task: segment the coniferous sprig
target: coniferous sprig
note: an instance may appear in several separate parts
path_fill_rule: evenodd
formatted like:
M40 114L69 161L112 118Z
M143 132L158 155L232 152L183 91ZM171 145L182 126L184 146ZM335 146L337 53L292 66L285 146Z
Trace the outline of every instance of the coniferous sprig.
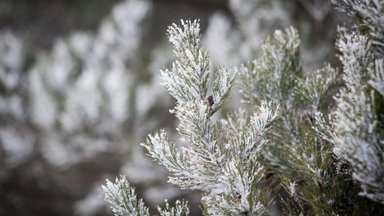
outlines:
M227 118L216 122L211 117L221 106L228 97L235 75L232 70L220 69L214 72L210 71L208 53L200 48L199 28L198 21L182 22L182 26L173 25L168 31L170 39L174 46L176 60L171 70L161 71L163 84L177 101L176 106L172 111L180 121L177 130L181 137L179 145L170 141L164 131L149 136L143 145L152 157L172 172L169 182L184 188L203 191L203 204L206 215L263 215L268 213L266 206L273 199L274 193L283 187L291 196L282 200L284 212L288 214L331 215L343 215L369 213L382 213L381 205L358 195L356 182L351 177L358 181L363 190L361 194L373 200L383 203L384 195L383 177L384 109L384 61L381 57L380 27L369 27L367 36L355 32L349 33L339 28L341 36L337 45L342 54L340 58L343 64L343 72L342 77L345 85L334 99L336 108L330 107L330 91L340 87L338 71L327 64L321 69L311 73L303 73L301 65L298 34L292 27L284 32L278 31L264 43L259 58L240 69L241 77L240 86L246 102L256 106L255 113L249 116L243 109L230 114ZM353 9L352 14L365 14L360 11L381 10L382 2L365 0L361 7L347 6L361 1L343 0L340 7ZM372 19L383 16L379 13L361 19ZM362 21L363 25L381 23L376 21ZM331 112L328 118L322 117ZM375 28L379 33L372 33Z
M357 27L358 30L363 33L368 35L372 40L371 42L373 46L372 51L374 53L383 59L384 51L384 1L380 0L333 0L331 1L340 11L345 12L349 15L357 17L359 21L359 25Z
M343 27L339 29L340 37L336 45L341 53L340 58L343 64L343 79L346 87L342 89L335 99L337 105L335 110L329 117L330 121L328 123L320 116L319 120L320 132L324 138L331 142L334 146L333 151L336 156L343 161L346 161L351 168L353 173L353 178L359 182L363 191L359 194L384 204L384 149L383 145L384 141L384 134L383 130L384 120L383 103L384 105L384 67L383 63L384 43L384 30L383 26L384 15L383 11L384 1L376 0L367 0L363 1L351 0L344 0L342 1L333 1L341 10L358 17L360 22L357 26L358 31L347 32Z
M149 216L149 209L145 205L142 199L138 199L135 193L135 188L131 187L124 175L119 177L121 178L116 178L114 183L107 180L106 185L102 187L104 194L104 199L109 203L112 210L115 216ZM157 207L160 216L185 216L189 215L189 209L187 201L180 201L176 200L175 207L170 207L167 201L165 201L165 208Z
M354 33L348 33L341 31L342 36L337 43L339 49L342 53L340 59L343 64L343 80L345 81L346 87L342 89L336 99L337 106L335 111L330 114L331 122L325 125L323 120L319 121L322 131L322 135L334 145L333 151L340 159L348 162L352 169L353 173L353 178L360 183L363 191L360 194L374 200L384 203L384 173L383 168L384 164L383 147L384 138L383 127L383 107L384 95L382 91L384 85L383 60L374 58L370 49L370 41L368 37Z
M133 215L136 216L149 216L149 211L147 207L143 203L142 199L137 199L134 188L130 187L128 182L124 176L120 176L122 177L116 179L114 183L107 180L106 185L102 187L104 194L104 199L109 203L112 210L115 216L129 216Z
M200 48L200 27L198 21L188 21L184 22L182 19L181 24L183 28L179 28L175 23L168 29L169 41L173 44L176 60L173 64L171 70L166 69L161 71L162 83L172 96L180 103L196 100L209 100L211 110L212 114L224 103L233 84L236 73L232 70L222 68L215 72L210 71L210 65L208 52ZM212 88L209 88L209 81L213 78L213 84ZM210 97L208 94L211 92Z
M177 60L173 64L171 70L166 69L161 71L162 83L173 97L180 103L197 99L202 99L206 98L208 93L209 69L208 53L202 50L199 45L200 39L200 27L197 20L193 22L189 21L182 21L182 25L184 29L179 28L175 23L168 30L169 39L174 47L174 52Z
M269 37L262 46L260 57L240 69L241 73L241 91L245 98L246 102L254 104L260 104L260 101L276 101L283 104L282 101L287 101L288 97L292 92L292 88L296 77L301 77L301 66L299 45L300 43L298 34L296 30L291 28L285 30L285 32L279 31L275 31L273 37Z
M241 131L224 130L220 123L214 122L210 117L225 101L233 84L235 74L233 70L223 69L213 72L209 70L208 54L199 47L199 27L198 22L182 22L182 28L175 25L169 28L168 32L170 39L174 46L176 60L171 70L162 71L163 84L175 98L177 102L175 109L172 111L180 121L177 131L183 136L180 148L170 143L163 132L149 136L143 146L147 148L150 155L168 168L173 174L169 181L185 189L191 189L203 191L203 200L208 208L207 212L212 215L232 215L247 214L251 215L264 213L265 209L260 202L262 194L255 186L260 183L263 176L263 168L257 161L257 157L261 150L262 146L266 144L265 135L271 124L278 116L277 108L270 103L262 102L259 108L252 117L247 120ZM209 88L209 79L213 79L212 88ZM225 136L230 134L237 134L234 136ZM212 95L208 96L209 91Z
M142 145L146 148L151 156L165 166L174 175L169 178L169 182L179 185L181 188L199 190L203 192L203 202L207 208L206 212L211 215L262 215L266 213L266 209L261 202L264 195L260 187L264 174L264 168L258 161L258 157L262 148L268 141L265 137L272 124L276 119L279 113L279 107L261 100L259 107L251 117L246 117L241 128L226 127L234 120L215 122L211 119L212 114L219 109L229 95L230 90L234 82L235 74L233 70L223 69L213 72L209 70L208 54L199 47L199 26L198 21L182 21L182 27L174 25L168 29L169 37L175 48L176 60L171 70L162 71L163 84L177 101L175 109L171 111L180 121L177 131L181 134L181 144L177 145L169 141L164 131L150 135ZM162 215L188 214L188 209L185 203L180 203L179 207L170 209L166 204L166 209L158 212ZM109 199L110 195L106 197L116 208L120 206L119 200ZM132 191L124 197L130 197L137 203ZM131 190L124 180L124 190ZM209 79L213 79L212 86L209 86ZM107 183L111 189L113 185Z
M311 109L312 114L315 110L319 110L328 98L326 98L327 91L334 85L335 85L338 80L338 76L339 72L328 64L326 64L323 68L307 74L306 78L297 78L295 86L293 92L297 101L297 106L305 107L307 109ZM327 107L323 107L324 110ZM311 118L315 118L312 115Z
M181 201L177 200L175 203L175 207L170 207L168 202L169 201L165 200L165 208L163 209L160 207L158 207L158 211L160 215L161 216L185 216L189 215L189 207L187 202L185 201Z
M327 91L335 81L337 75L336 70L327 65L323 69L304 75L302 72L298 36L295 30L291 28L284 32L278 31L272 37L268 38L263 46L261 56L242 69L242 78L240 85L247 102L255 105L264 99L274 100L281 104L282 108L280 120L275 124L268 134L271 142L263 152L265 163L272 165L272 170L286 191L291 191L292 200L286 202L287 208L293 200L297 213L303 212L311 214L331 214L336 212L330 207L337 194L332 192L334 174L332 170L333 166L332 148L319 140L312 128L315 120L315 113L319 111Z
M382 96L384 96L384 84L383 86L384 78L384 59L376 59L373 67L368 68L368 72L370 79L367 84L372 88L378 93Z

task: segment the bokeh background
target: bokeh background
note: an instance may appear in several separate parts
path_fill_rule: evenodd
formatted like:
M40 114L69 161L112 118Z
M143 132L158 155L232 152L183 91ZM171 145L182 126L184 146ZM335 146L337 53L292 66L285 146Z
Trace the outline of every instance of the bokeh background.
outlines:
M139 145L149 133L164 128L178 140L175 130L176 120L169 112L175 102L160 85L159 71L172 63L174 57L166 36L166 27L183 19L200 19L202 30L202 45L209 51L213 68L238 66L256 58L263 40L275 30L293 26L299 30L304 71L311 71L321 67L326 62L339 66L334 47L337 25L344 24L349 25L354 22L334 11L327 0L94 0L0 0L0 216L24 216L35 215L82 216L113 215L102 199L101 186L107 178L112 179L123 173L150 207L163 204L165 200L188 199L193 207L191 215L199 215L199 192L183 191L166 183L168 173L145 155L145 151ZM234 96L227 106L228 110L242 105L235 88Z

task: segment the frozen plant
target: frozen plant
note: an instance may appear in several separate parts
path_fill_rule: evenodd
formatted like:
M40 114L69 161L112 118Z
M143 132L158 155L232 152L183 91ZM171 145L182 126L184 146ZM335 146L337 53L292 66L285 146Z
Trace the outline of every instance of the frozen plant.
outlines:
M110 17L104 20L96 35L85 33L75 33L67 39L60 39L55 43L52 53L39 53L36 63L29 71L29 92L31 117L33 122L41 131L43 146L42 153L51 163L59 167L68 167L80 162L86 158L90 158L101 151L106 151L109 144L113 143L115 148L120 148L118 142L110 140L114 137L124 136L125 124L133 113L134 104L129 104L135 80L134 71L134 59L141 40L141 30L140 26L151 5L148 1L127 0L114 7Z
M384 61L382 57L382 38L374 36L371 30L383 26L364 28L365 22L350 33L340 27L337 45L341 53L342 71L325 64L323 68L308 73L302 66L299 35L294 28L288 28L284 31L278 30L265 40L256 59L236 69L225 69L211 70L207 52L200 48L199 26L197 21L182 21L181 27L174 25L169 28L168 32L176 57L172 68L161 71L162 83L176 100L176 106L172 111L180 121L177 130L181 137L179 142L171 141L164 130L148 136L143 145L151 156L171 172L169 182L186 189L201 191L204 215L261 215L272 214L271 204L275 203L276 213L287 215L384 215L383 200L383 154ZM255 112L250 115L241 108L221 120L218 112L228 97L236 77L246 104ZM367 10L381 9L382 1L365 1ZM123 200L121 195L118 200L110 201L113 207ZM382 20L382 12L375 19ZM111 192L106 191L106 197L111 196ZM127 190L115 183L120 190ZM134 201L135 195L129 194Z
M290 199L284 200L283 211L288 214L298 214L303 213L317 215L327 215L337 213L336 209L330 208L333 199L337 199L339 193L329 193L334 182L331 147L318 139L316 132L312 129L314 114L322 109L326 93L335 80L336 70L326 64L323 69L312 72L304 73L301 65L300 44L299 36L296 30L288 27L285 31L276 30L273 36L267 38L261 49L259 56L255 60L240 68L241 73L239 81L240 87L246 103L253 106L260 104L265 100L271 100L281 105L281 118L275 123L273 128L268 134L270 143L262 153L262 162L269 172L266 178L273 182L271 191L275 191L281 187L291 195ZM279 193L270 193L270 197L279 196Z
M126 216L130 215L145 216L150 216L149 211L147 207L143 203L142 199L138 199L135 193L135 189L129 186L130 185L124 176L120 176L122 177L116 179L114 183L107 180L106 186L102 186L105 196L105 200L109 202L111 206L112 210L116 216ZM181 201L183 202L177 201L176 206L170 208L168 203L166 200L166 207L163 209L159 207L158 211L161 216L177 216L188 215L189 213L187 202Z
M12 33L8 31L1 31L0 34L0 120L0 165L1 163L0 173L18 166L29 159L33 152L33 147L35 140L32 129L28 127L27 107L24 105L28 102L25 96L27 94L26 79L23 73L23 68L26 61L26 51L22 40Z
M337 157L346 162L350 166L353 173L353 178L360 183L362 191L359 194L384 204L384 111L383 107L384 101L384 61L383 57L384 49L384 1L375 0L355 1L346 1L333 1L338 7L352 15L356 15L359 19L360 23L350 32L343 28L339 29L340 37L337 42L337 47L341 53L340 59L343 64L343 78L345 86L336 97L336 109L329 116L330 121L326 123L324 119L320 115L321 131L325 139L329 140L334 146L333 151Z
M232 115L227 120L215 121L212 117L220 108L228 97L236 75L235 70L222 68L216 71L211 71L207 52L200 48L200 27L197 21L182 21L182 27L174 25L169 28L168 32L170 40L173 45L176 59L171 70L166 69L161 72L163 84L177 101L176 107L172 111L180 121L177 130L182 137L178 145L168 139L165 131L149 135L146 142L142 144L148 151L151 156L173 173L168 181L172 183L178 185L183 189L199 190L203 192L203 203L205 203L207 213L214 215L237 215L241 214L260 215L267 211L261 201L263 196L262 191L256 186L262 184L263 168L257 159L262 147L269 142L264 136L278 116L278 107L268 102L263 102L252 116L238 119L239 112L244 116L244 111L237 112ZM113 206L122 199L113 202ZM111 196L108 191L106 196Z
M382 0L333 0L331 1L340 11L345 12L349 15L357 17L359 24L355 28L362 33L368 35L372 44L371 52L378 55L382 58L384 54L384 14L384 4Z

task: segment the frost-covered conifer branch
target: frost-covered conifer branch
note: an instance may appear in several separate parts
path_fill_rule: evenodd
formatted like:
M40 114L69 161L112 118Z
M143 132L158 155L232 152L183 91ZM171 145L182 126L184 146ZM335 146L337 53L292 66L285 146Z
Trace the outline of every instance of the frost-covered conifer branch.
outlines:
M375 62L374 67L368 68L368 71L370 79L368 82L368 85L377 91L383 98L384 96L384 84L383 86L384 80L384 60L382 59L378 60L375 60Z
M367 37L353 32L349 33L341 31L342 36L337 43L339 50L343 53L340 57L343 64L343 78L346 84L345 88L341 90L339 94L336 98L337 106L336 110L330 115L331 123L328 124L323 121L320 121L323 136L334 144L333 152L341 159L347 161L350 165L353 171L353 178L359 182L363 190L360 194L374 200L384 203L384 173L383 169L384 165L384 151L383 142L384 138L382 130L383 120L383 112L382 105L384 98L381 92L384 87L383 76L383 65L381 59L377 60L370 54L372 50Z
M189 215L189 207L187 202L185 201L181 201L177 200L175 203L175 207L170 207L168 202L169 201L165 200L165 208L163 209L160 207L158 207L158 211L160 215L161 216L185 216Z
M271 141L263 153L266 163L272 165L272 169L284 188L289 191L292 185L296 185L297 190L292 196L294 202L300 207L298 212L306 212L310 214L326 214L335 213L333 209L328 206L336 196L331 192L332 180L335 175L332 173L333 165L332 150L331 146L320 140L312 129L314 121L315 113L319 111L325 99L327 90L335 83L337 71L327 65L322 69L306 75L302 74L298 35L292 27L284 32L278 31L271 37L266 40L259 58L241 69L241 80L240 85L246 102L254 105L259 104L261 100L271 100L279 102L282 108L282 116L268 135ZM302 206L310 206L306 211Z
M261 100L272 101L276 101L281 102L287 100L289 95L292 93L292 87L297 76L301 76L301 65L299 47L299 37L297 31L291 27L283 32L278 30L274 33L273 37L269 37L263 45L261 49L261 56L246 66L241 68L241 90L247 102L254 104L259 104Z
M324 97L327 91L333 85L334 85L337 80L338 71L333 68L328 64L321 69L310 73L309 72L305 79L299 78L296 81L296 85L294 88L294 94L301 106L309 105L312 113L313 112L320 108L323 101L321 100L327 100Z
M129 183L124 176L120 176L122 177L116 179L114 183L107 180L106 186L102 186L104 193L104 199L109 203L112 210L115 216L149 216L149 211L147 207L143 203L142 199L137 199L134 188L130 187Z
M254 105L260 104L262 100L274 101L278 103L282 106L283 111L281 131L286 131L284 134L287 137L281 137L283 134L279 135L279 140L286 140L297 139L292 131L294 126L290 120L291 116L291 109L293 88L296 80L302 73L301 68L299 46L300 43L296 29L290 28L283 33L282 31L276 31L272 37L267 38L265 42L262 46L262 50L259 57L246 66L241 68L241 78L240 83L241 91L246 101L247 102Z
M265 99L277 101L282 105L281 117L272 128L268 134L271 144L262 152L266 163L272 165L272 169L280 183L287 191L293 191L291 200L286 203L294 202L294 206L298 207L298 212L305 212L311 214L333 214L337 212L330 206L337 197L332 191L334 179L332 150L331 146L320 139L312 128L315 121L315 113L319 111L326 98L326 93L337 80L337 71L326 64L323 69L306 74L302 73L299 49L299 40L296 31L288 28L284 34L278 30L274 37L268 38L263 46L261 56L246 67L241 68L242 78L240 85L246 101L254 105ZM304 206L311 206L305 210ZM291 190L294 184L295 190Z
M372 39L373 51L376 55L377 54L382 58L384 54L384 1L382 0L332 0L331 2L340 10L350 15L355 16L359 19L360 23L358 26L358 28L361 32L368 31L368 36Z
M344 180L336 181L336 175L333 170L334 159L332 155L332 147L328 144L320 139L312 128L315 122L315 113L325 109L323 104L329 90L336 81L337 71L326 64L325 68L307 74L304 78L296 78L292 99L292 107L283 113L283 121L276 125L276 129L272 131L272 144L270 150L275 156L271 158L267 155L266 159L271 161L272 164L278 167L275 171L277 172L282 185L286 190L291 192L292 200L286 203L293 201L300 212L306 212L310 214L329 215L334 214L338 211L332 206L338 195L332 191L334 184L338 184ZM311 206L305 210L304 206Z
M383 118L383 83L384 71L383 60L377 56L381 53L379 40L370 34L364 36L354 32L350 33L340 27L341 36L337 43L341 54L340 58L344 66L342 76L345 86L335 99L335 109L328 119L321 117L330 112L330 92L340 87L338 71L327 64L322 69L309 73L302 73L298 35L292 27L284 32L276 31L274 35L266 40L259 57L248 65L241 68L241 89L247 103L256 106L255 113L249 115L241 109L228 115L227 119L215 122L211 117L218 110L228 97L236 73L231 70L222 68L214 72L210 70L208 53L200 48L200 28L197 21L181 21L181 27L174 25L169 28L168 33L177 58L171 70L166 69L161 72L163 84L177 101L175 108L171 111L180 120L177 129L181 138L179 143L174 143L168 139L164 131L149 136L143 145L152 157L172 172L168 182L178 185L182 188L201 191L205 213L209 215L262 215L267 213L267 204L282 186L291 196L284 200L283 208L290 210L287 214L336 215L360 214L366 203L376 203L357 195L356 184L351 177L350 168L353 172L353 178L359 182L363 189L362 195L383 203ZM167 215L189 210L183 204L171 210L166 203ZM369 211L382 212L375 204ZM337 166L348 163L343 171ZM379 1L364 1L376 4Z
M371 63L372 56L369 51L370 44L370 40L367 36L361 35L355 32L348 33L346 29L342 28L339 28L340 39L335 43L341 53L340 58L343 64L343 79L348 88L353 89L364 84L367 80L367 69Z
M384 204L384 151L383 142L384 138L383 127L384 120L383 105L384 98L383 91L384 87L383 68L383 55L384 51L383 42L384 38L383 29L383 11L384 1L375 0L358 1L350 0L345 0L343 1L333 1L341 10L358 17L361 22L357 27L361 32L354 31L348 32L343 28L339 29L340 38L337 42L337 46L341 53L340 58L343 64L343 79L346 85L340 92L335 99L337 105L335 111L330 114L328 123L320 115L319 119L319 132L323 137L334 145L333 150L334 154L343 161L347 161L353 172L353 178L359 182L363 191L359 194Z
M109 203L112 210L115 216L149 216L149 209L145 205L142 199L138 199L135 193L135 188L131 187L124 175L119 177L121 178L116 178L115 182L107 181L106 185L102 187L104 194L104 199ZM166 201L164 209L160 207L157 208L160 216L185 216L189 215L189 209L187 201L181 201L177 200L175 203L175 207L170 207L167 201Z
M209 100L210 106L213 114L223 103L228 98L228 94L235 78L236 73L232 70L228 70L223 68L213 73L210 70L210 65L208 52L200 48L200 27L198 21L185 21L181 21L182 28L180 28L175 24L168 28L169 41L173 44L176 61L174 62L171 70L166 69L161 71L162 83L168 90L173 97L180 103L195 100ZM213 85L211 89L209 87L209 83L210 79L213 79ZM211 91L212 95L208 96Z
M185 102L197 99L203 99L207 97L208 91L208 82L210 78L209 67L208 53L200 48L200 27L198 22L196 19L194 22L188 21L181 23L184 28L180 28L174 23L168 30L169 40L173 45L175 54L177 59L174 63L171 70L166 69L161 72L163 83L162 83L168 90L173 97L179 102Z
M269 103L262 102L260 107L251 118L247 118L241 131L223 131L220 124L212 121L210 117L217 110L227 97L232 86L235 75L231 70L221 69L216 72L214 77L210 71L196 70L197 64L208 65L208 62L191 62L195 60L190 55L192 49L200 53L198 45L199 37L198 22L182 22L184 30L175 25L169 29L170 39L174 44L177 59L172 71L162 71L163 84L177 100L177 105L173 111L181 122L177 129L182 137L182 142L180 147L169 141L164 131L149 136L143 146L147 148L149 154L172 172L173 176L169 178L170 182L187 189L197 189L204 192L203 200L207 207L207 212L212 215L237 215L241 214L254 215L260 215L266 212L264 205L260 201L263 196L261 189L257 187L263 177L263 168L257 160L258 153L267 142L264 137L271 124L278 117L278 108ZM159 210L160 215L169 215L188 214L188 209L183 202L178 207L170 209L166 204L166 210ZM185 93L179 94L176 89L181 89L183 84L191 87L186 89ZM211 89L208 85L208 81L206 77L210 77L214 80ZM208 90L212 92L213 97L207 97ZM175 82L174 77L183 81Z
M178 103L173 111L180 122L177 130L182 137L180 146L169 143L164 133L152 135L142 145L147 148L150 155L168 168L173 174L169 181L183 188L204 191L203 200L208 208L207 212L212 215L237 215L241 214L258 215L265 212L265 208L260 202L263 193L256 187L260 182L263 176L263 168L257 159L262 147L267 143L265 136L271 125L278 115L278 107L260 100L261 105L252 117L245 120L243 127L230 131L231 127L226 127L231 121L223 121L223 128L218 122L214 122L210 117L225 101L233 84L235 74L233 70L223 69L213 72L209 71L208 54L199 48L199 27L198 22L182 21L182 28L174 25L168 31L177 58L171 70L162 71L163 84L176 99ZM212 87L209 86L209 79L213 79Z

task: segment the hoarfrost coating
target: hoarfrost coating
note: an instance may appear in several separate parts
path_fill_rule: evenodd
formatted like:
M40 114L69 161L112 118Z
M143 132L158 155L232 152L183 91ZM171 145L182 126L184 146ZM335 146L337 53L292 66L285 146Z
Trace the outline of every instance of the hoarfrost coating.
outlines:
M227 214L234 215L246 212L251 214L264 213L265 209L258 198L261 192L252 187L261 181L263 169L256 159L262 148L267 142L265 136L271 124L278 116L278 106L262 101L260 107L249 119L241 132L235 136L222 136L222 134L232 134L237 133L220 130L220 122L215 122L211 117L223 104L228 97L235 78L235 72L230 69L220 69L213 71L209 70L208 54L200 48L199 25L197 21L181 21L181 27L174 25L169 28L168 34L175 49L176 61L173 65L172 70L162 70L162 76L163 84L177 101L176 107L172 111L180 121L177 130L183 138L183 142L178 145L169 140L164 130L148 136L146 142L142 144L153 158L166 167L173 174L168 181L185 189L196 189L204 192L202 200L207 204L207 211L213 215ZM209 78L213 79L212 86L208 83ZM208 94L213 94L212 98L208 100ZM241 202L237 202L240 196Z

